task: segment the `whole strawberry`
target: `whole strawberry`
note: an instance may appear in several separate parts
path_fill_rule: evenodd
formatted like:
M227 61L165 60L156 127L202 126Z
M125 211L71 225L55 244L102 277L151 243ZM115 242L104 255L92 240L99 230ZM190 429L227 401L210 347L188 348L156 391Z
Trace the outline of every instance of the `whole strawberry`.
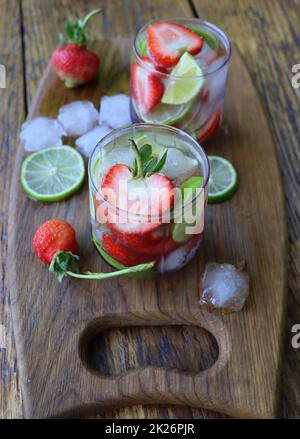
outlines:
M54 272L59 280L62 280L67 270L78 272L77 262L78 258L78 246L74 229L68 222L57 219L53 219L45 222L37 229L33 239L33 247L37 256L41 261L50 266L50 271Z
M71 88L79 86L88 82L96 76L100 65L100 59L98 55L88 50L87 47L88 40L86 34L86 26L89 20L94 16L100 13L102 9L97 9L88 14L83 20L67 20L65 27L67 40L65 41L63 36L59 36L63 43L63 45L55 49L51 58L51 63L53 68L64 82L67 88Z
M128 268L107 273L92 273L88 272L80 275L78 268L78 247L75 230L68 222L58 219L51 219L40 225L35 234L32 242L35 253L40 260L49 266L50 272L54 273L60 283L65 276L75 277L82 279L104 279L131 273L150 270L154 265L154 261L146 264L141 264Z

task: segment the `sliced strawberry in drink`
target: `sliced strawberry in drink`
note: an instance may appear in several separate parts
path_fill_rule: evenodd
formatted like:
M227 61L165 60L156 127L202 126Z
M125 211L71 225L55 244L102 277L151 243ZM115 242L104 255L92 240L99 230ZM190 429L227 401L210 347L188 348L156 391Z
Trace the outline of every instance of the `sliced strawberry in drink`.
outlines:
M132 65L131 80L131 84L132 96L136 102L139 109L143 112L147 113L150 111L159 103L164 91L164 86L157 74L155 72L151 72L146 68L136 62Z
M108 223L107 225L112 234L117 238L120 243L124 245L134 249L138 251L141 250L143 251L146 248L151 248L157 244L161 245L163 237L156 234L156 230L159 228L159 224L154 223L149 226L149 230L153 225L153 227L150 231L143 233L137 233L125 231L125 233L122 229L122 225L112 223Z
M212 117L205 126L200 129L196 134L196 136L200 143L203 143L207 141L217 130L218 129L221 122L222 114L221 110L218 110Z
M147 41L150 54L155 63L161 66L169 68L176 64L184 52L188 52L193 55L197 54L202 49L203 43L202 37L196 34L196 33L182 25L165 21L157 22L150 25L147 30Z
M150 58L149 58L145 56L139 58L143 61L144 65L145 64L151 69L155 70L162 73L168 73L168 70L162 66L156 65L150 60Z
M117 242L113 237L107 234L104 234L102 243L105 250L116 260L126 266L132 266L144 263L150 262L154 259L152 255L145 255L139 254L131 250Z

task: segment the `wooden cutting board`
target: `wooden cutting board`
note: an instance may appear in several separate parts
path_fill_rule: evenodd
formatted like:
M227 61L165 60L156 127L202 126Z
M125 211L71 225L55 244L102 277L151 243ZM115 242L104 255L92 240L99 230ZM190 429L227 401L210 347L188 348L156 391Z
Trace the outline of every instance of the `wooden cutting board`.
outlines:
M278 404L282 331L286 297L287 239L285 208L280 175L272 136L259 99L239 54L233 50L227 95L224 126L207 147L208 154L218 154L231 160L239 172L240 184L237 194L228 202L208 207L206 214L205 242L196 258L177 274L155 280L143 280L120 278L103 281L84 281L67 279L60 285L34 255L31 243L36 228L45 220L56 217L69 221L76 228L82 255L82 270L101 271L109 270L91 244L87 182L80 192L67 201L53 204L38 203L28 199L19 184L19 172L24 155L21 145L18 151L12 185L9 218L9 274L12 312L26 417L30 418L91 415L98 413L105 418L114 410L139 405L180 405L184 416L188 407L205 408L238 417L275 417L278 413ZM101 93L128 92L128 40L108 40L101 43L103 65L101 80L77 90L67 90L51 70L47 68L31 107L28 118L38 115L56 116L60 106L77 99L90 99L98 106ZM242 312L225 316L201 311L198 305L201 273L206 262L212 261L233 263L245 259L251 282L251 294Z

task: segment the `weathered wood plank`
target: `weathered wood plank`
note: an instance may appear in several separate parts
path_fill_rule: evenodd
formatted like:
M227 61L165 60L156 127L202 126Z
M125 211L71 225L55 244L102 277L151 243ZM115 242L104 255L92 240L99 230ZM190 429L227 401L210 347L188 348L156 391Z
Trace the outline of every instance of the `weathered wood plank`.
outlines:
M299 14L300 4L299 0L247 0L223 1L196 0L194 4L200 4L207 18L215 22L225 29L237 44L244 55L246 63L260 92L270 116L278 147L288 202L291 249L291 268L287 331L287 350L284 360L284 376L285 416L299 417L299 351L292 350L290 342L290 329L293 324L299 322L299 273L300 269L299 208L299 150L297 140L299 136L299 121L295 116L299 111L299 95L290 87L291 65L299 61L299 31L300 21ZM28 98L32 97L52 49L57 41L56 35L67 15L92 8L100 4L104 5L110 1L49 1L23 0L23 8L27 23L26 30L27 48L26 81L28 85ZM2 380L7 384L0 383L0 417L15 417L20 415L20 398L16 378L16 362L11 344L12 336L7 303L7 295L2 282L1 285L0 323L6 325L7 349L0 351ZM0 0L0 56L9 60L10 70L18 72L14 78L14 93L19 94L20 70L18 48L20 44L18 1ZM0 171L1 187L7 187L11 171L10 162L18 131L16 119L23 106L23 100L15 96L8 99L8 87L4 101L4 92L0 89L1 109L1 166L4 159L5 167ZM121 32L114 25L116 15L128 20L128 5L134 3L129 1L117 3L113 14L104 13L100 26L107 31ZM1 283L4 278L4 268L6 249L6 217L8 192L1 194ZM145 2L151 11L152 17L176 15L174 0L167 1ZM140 5L135 5L135 14L134 21L138 26L143 22ZM181 7L189 14L190 10L186 2L175 2ZM10 129L4 132L2 128L8 123L10 113ZM11 133L9 155L8 154L8 133ZM10 49L14 41L14 50ZM9 102L10 111L6 111Z
M0 234L1 238L0 249L0 418L9 418L20 417L22 413L21 396L18 380L16 356L14 346L7 285L6 267L9 262L7 258L7 217L9 198L9 184L14 163L14 156L16 149L19 127L24 117L24 96L22 62L22 50L19 0L0 0L0 64L4 65L6 70L6 88L0 88L0 217Z
M57 43L57 35L62 29L65 18L69 16L83 15L95 7L103 6L103 15L91 23L91 33L95 32L113 36L128 36L131 32L133 37L134 29L141 27L145 22L156 17L158 13L162 15L169 15L170 1L157 1L136 2L119 0L114 2L113 6L108 0L103 2L93 1L81 1L61 0L37 2L32 0L24 0L23 5L25 40L26 84L28 102L30 103L35 93L38 82L47 64L51 52ZM163 417L178 418L182 417L207 418L217 416L212 412L194 408L158 407L136 407L118 410L106 414L106 416L123 417ZM191 10L188 2L184 0L177 3L172 12L176 15L191 15Z
M37 225L44 219L56 215L70 220L78 230L82 250L89 250L90 258L84 258L91 270L99 264L90 249L87 210L84 215L75 215L87 202L87 192L58 205L38 205L27 200L20 188L12 193L11 214L11 238L10 255L17 262L27 256L32 261L16 276L16 265L12 266L11 275L14 318L27 416L48 416L76 408L84 410L87 404L98 403L104 408L132 403L179 403L216 409L238 416L274 416L277 402L276 381L278 366L278 357L284 297L285 229L281 190L272 141L260 104L247 73L236 52L231 65L241 80L230 78L227 108L228 135L222 137L220 152L234 161L243 176L239 191L232 203L208 209L207 240L203 253L206 261L215 259L233 261L244 256L249 264L250 274L255 282L246 313L228 317L222 322L215 315L206 316L197 312L198 281L201 270L199 260L176 276L153 283L132 282L125 279L115 282L85 285L78 283L67 283L63 287L65 295L56 283L51 289L51 296L47 287L47 276L30 251L30 243L22 241L15 231L22 227L28 236L32 236ZM116 320L112 317L108 324L116 335L120 325L143 325L146 319L149 324L167 326L174 323L175 315L180 314L176 324L201 324L216 336L220 347L220 355L214 368L193 378L189 375L157 367L145 367L142 360L132 373L125 373L118 379L102 379L86 373L78 358L78 338L88 321L99 315L100 330L106 329L105 314L118 313ZM44 77L43 91L29 114L56 114L61 104L83 93L67 91L59 80L50 73ZM100 87L82 89L86 98L99 102ZM111 50L121 42L116 39L116 31L112 28ZM268 225L263 221L271 211L276 221ZM129 22L117 20L118 29L124 26L128 35ZM268 345L268 328L266 323L274 318L269 333L272 344ZM260 134L256 142L251 123L255 124ZM253 188L252 203L246 203L249 188ZM276 239L273 253L268 244L274 235ZM255 250L253 242L261 242L259 255ZM261 159L249 152L249 142ZM19 151L17 161L19 169L23 151ZM81 347L82 352L89 343L86 338ZM173 359L167 353L169 366L173 365ZM127 342L134 357L132 340ZM254 220L247 228L246 223L250 216ZM238 145L234 146L237 141L234 133L240 133ZM260 191L258 181L263 182L264 191ZM125 366L128 371L132 366L132 360ZM33 40L28 46L28 54L32 49ZM259 338L254 328L262 330ZM36 266L34 279L31 264ZM113 360L119 361L114 349ZM277 268L272 273L272 260ZM243 240L235 233L239 229ZM147 9L143 17L149 19ZM102 51L103 61L108 58ZM262 272L260 262L266 266ZM165 390L158 393L157 386ZM107 6L108 17L112 10ZM187 337L190 344L194 337ZM141 288L148 289L143 295ZM267 276L273 279L271 285ZM89 295L84 294L89 287Z
M254 80L269 117L271 126L277 145L277 149L282 173L289 219L290 267L288 303L288 315L285 334L285 346L283 374L284 415L291 418L300 416L300 387L299 383L300 367L300 350L293 349L291 345L291 329L293 325L300 322L300 185L299 177L300 159L299 139L300 135L300 118L298 117L300 109L300 96L299 89L293 89L291 82L293 65L300 62L299 54L300 44L299 32L300 22L300 0L266 0L262 1L232 0L213 1L209 0L193 0L194 6L198 13L218 25L226 31L233 42L237 44L244 57L244 61Z

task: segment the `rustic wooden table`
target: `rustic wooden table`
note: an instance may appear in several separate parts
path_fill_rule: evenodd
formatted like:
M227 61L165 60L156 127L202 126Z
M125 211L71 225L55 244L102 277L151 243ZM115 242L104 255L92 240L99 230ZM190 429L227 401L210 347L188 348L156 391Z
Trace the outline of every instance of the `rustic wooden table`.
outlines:
M11 418L22 417L22 399L18 379L18 372L9 307L9 295L6 276L7 258L7 216L9 200L9 188L17 145L19 129L53 49L57 43L57 36L66 17L70 15L83 15L95 7L103 6L103 13L99 21L103 32L113 35L120 34L131 34L149 19L166 16L204 16L225 30L233 42L237 44L259 92L267 113L276 142L286 196L289 224L290 254L290 264L287 318L285 336L285 350L283 360L282 389L282 411L284 417L293 418L300 417L300 349L293 349L291 343L291 327L300 321L300 155L299 151L300 119L297 115L300 109L300 89L294 89L291 84L292 66L300 62L300 0L176 0L45 0L0 0L0 63L6 67L6 89L0 89L0 192L1 196L0 211L0 233L1 237L0 260L0 418ZM138 408L113 415L119 416L151 416L153 412ZM176 417L176 408L163 408L155 414L162 417ZM214 417L219 416L203 410L203 417ZM118 27L119 19L124 23ZM192 410L186 416L193 416ZM98 28L94 22L94 32Z

